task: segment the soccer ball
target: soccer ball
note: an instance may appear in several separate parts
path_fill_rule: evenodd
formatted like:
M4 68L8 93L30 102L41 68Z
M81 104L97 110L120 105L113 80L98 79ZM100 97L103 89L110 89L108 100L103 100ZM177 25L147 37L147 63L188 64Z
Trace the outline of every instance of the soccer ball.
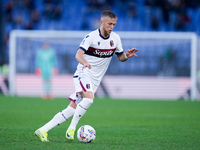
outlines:
M85 143L89 143L94 141L96 137L96 132L94 128L92 126L88 125L84 125L80 127L77 132L77 137L79 141Z

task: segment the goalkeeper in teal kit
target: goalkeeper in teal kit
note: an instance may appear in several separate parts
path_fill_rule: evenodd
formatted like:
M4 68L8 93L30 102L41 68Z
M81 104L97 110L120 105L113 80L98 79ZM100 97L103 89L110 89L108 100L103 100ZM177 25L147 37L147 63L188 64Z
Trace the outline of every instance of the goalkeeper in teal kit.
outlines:
M36 61L36 68L35 72L37 75L41 75L41 76L43 80L43 84L44 94L43 99L53 99L52 92L52 85L51 81L53 74L57 74L57 70L56 65L57 67L57 61L55 51L51 48L50 48L48 43L44 43L42 48L37 52Z

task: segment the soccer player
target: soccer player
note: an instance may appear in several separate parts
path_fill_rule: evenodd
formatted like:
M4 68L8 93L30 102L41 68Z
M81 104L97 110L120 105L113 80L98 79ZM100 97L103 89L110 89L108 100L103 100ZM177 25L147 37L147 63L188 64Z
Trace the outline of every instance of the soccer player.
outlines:
M128 60L130 57L134 56L138 57L135 53L139 50L134 48L132 48L125 51L127 52L123 52L123 50L120 38L117 34L112 31L116 24L118 18L114 13L108 10L102 12L100 24L101 24L100 28L92 32L85 36L85 37L81 43L75 57L79 63L76 71L73 78L75 87L75 91L68 99L71 101L67 108L62 111L58 113L47 123L39 129L35 131L35 135L42 141L48 141L47 136L47 132L56 126L66 121L73 116L71 123L68 128L66 132L66 138L69 140L74 140L74 134L78 123L80 119L85 113L89 107L90 107L94 100L94 95L108 67L112 57L115 52L119 60L123 62Z
M37 52L36 61L36 68L35 72L37 75L41 75L41 76L43 80L43 86L44 94L43 99L53 99L52 92L52 85L51 81L52 77L52 74L57 74L57 70L56 65L57 67L57 61L55 51L51 48L50 48L49 44L45 42L44 44L43 42L43 47Z

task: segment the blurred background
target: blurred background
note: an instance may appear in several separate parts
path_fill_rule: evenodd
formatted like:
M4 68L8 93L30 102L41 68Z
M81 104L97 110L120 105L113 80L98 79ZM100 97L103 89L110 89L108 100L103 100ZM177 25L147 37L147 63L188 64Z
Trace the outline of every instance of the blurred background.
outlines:
M124 32L122 42L124 50L133 47L139 48L138 58L130 59L125 63L121 63L114 57L103 81L97 93L98 97L103 97L107 96L121 98L150 99L165 99L169 100L186 99L190 99L191 87L191 40L157 39L146 39L142 40L136 39L127 39L124 35L128 32L160 32L180 33L194 32L198 37L199 44L200 26L200 0L72 0L1 0L0 3L0 59L1 67L5 64L9 66L10 34L13 30L19 30L38 31L42 30L57 31L84 31L89 32L100 27L100 16L103 10L108 9L113 11L118 16L118 21L114 31L117 32ZM74 58L77 49L84 36L81 36L75 40L68 38L45 38L41 39L35 38L17 38L16 53L16 58L15 95L30 96L38 96L42 95L42 85L40 80L35 74L35 62L37 50L41 47L42 43L46 42L50 43L51 47L56 50L58 75L53 80L53 95L58 96L67 96L73 91L73 87L71 87L73 74L76 69L77 62ZM5 89L9 81L7 79L1 87L1 91L8 94ZM2 68L1 74L8 75L9 69ZM199 45L198 43L197 56L197 62L199 57ZM197 91L198 93L198 81L196 81ZM197 74L199 66L197 64Z

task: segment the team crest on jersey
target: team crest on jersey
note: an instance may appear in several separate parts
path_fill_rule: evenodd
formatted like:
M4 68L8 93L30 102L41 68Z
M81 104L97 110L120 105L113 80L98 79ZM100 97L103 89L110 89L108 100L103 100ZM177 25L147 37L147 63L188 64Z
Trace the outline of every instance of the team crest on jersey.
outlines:
M100 42L98 42L98 47L100 44Z
M110 46L113 47L114 45L114 43L112 39L110 42Z
M89 89L90 89L90 84L86 84L86 88Z

